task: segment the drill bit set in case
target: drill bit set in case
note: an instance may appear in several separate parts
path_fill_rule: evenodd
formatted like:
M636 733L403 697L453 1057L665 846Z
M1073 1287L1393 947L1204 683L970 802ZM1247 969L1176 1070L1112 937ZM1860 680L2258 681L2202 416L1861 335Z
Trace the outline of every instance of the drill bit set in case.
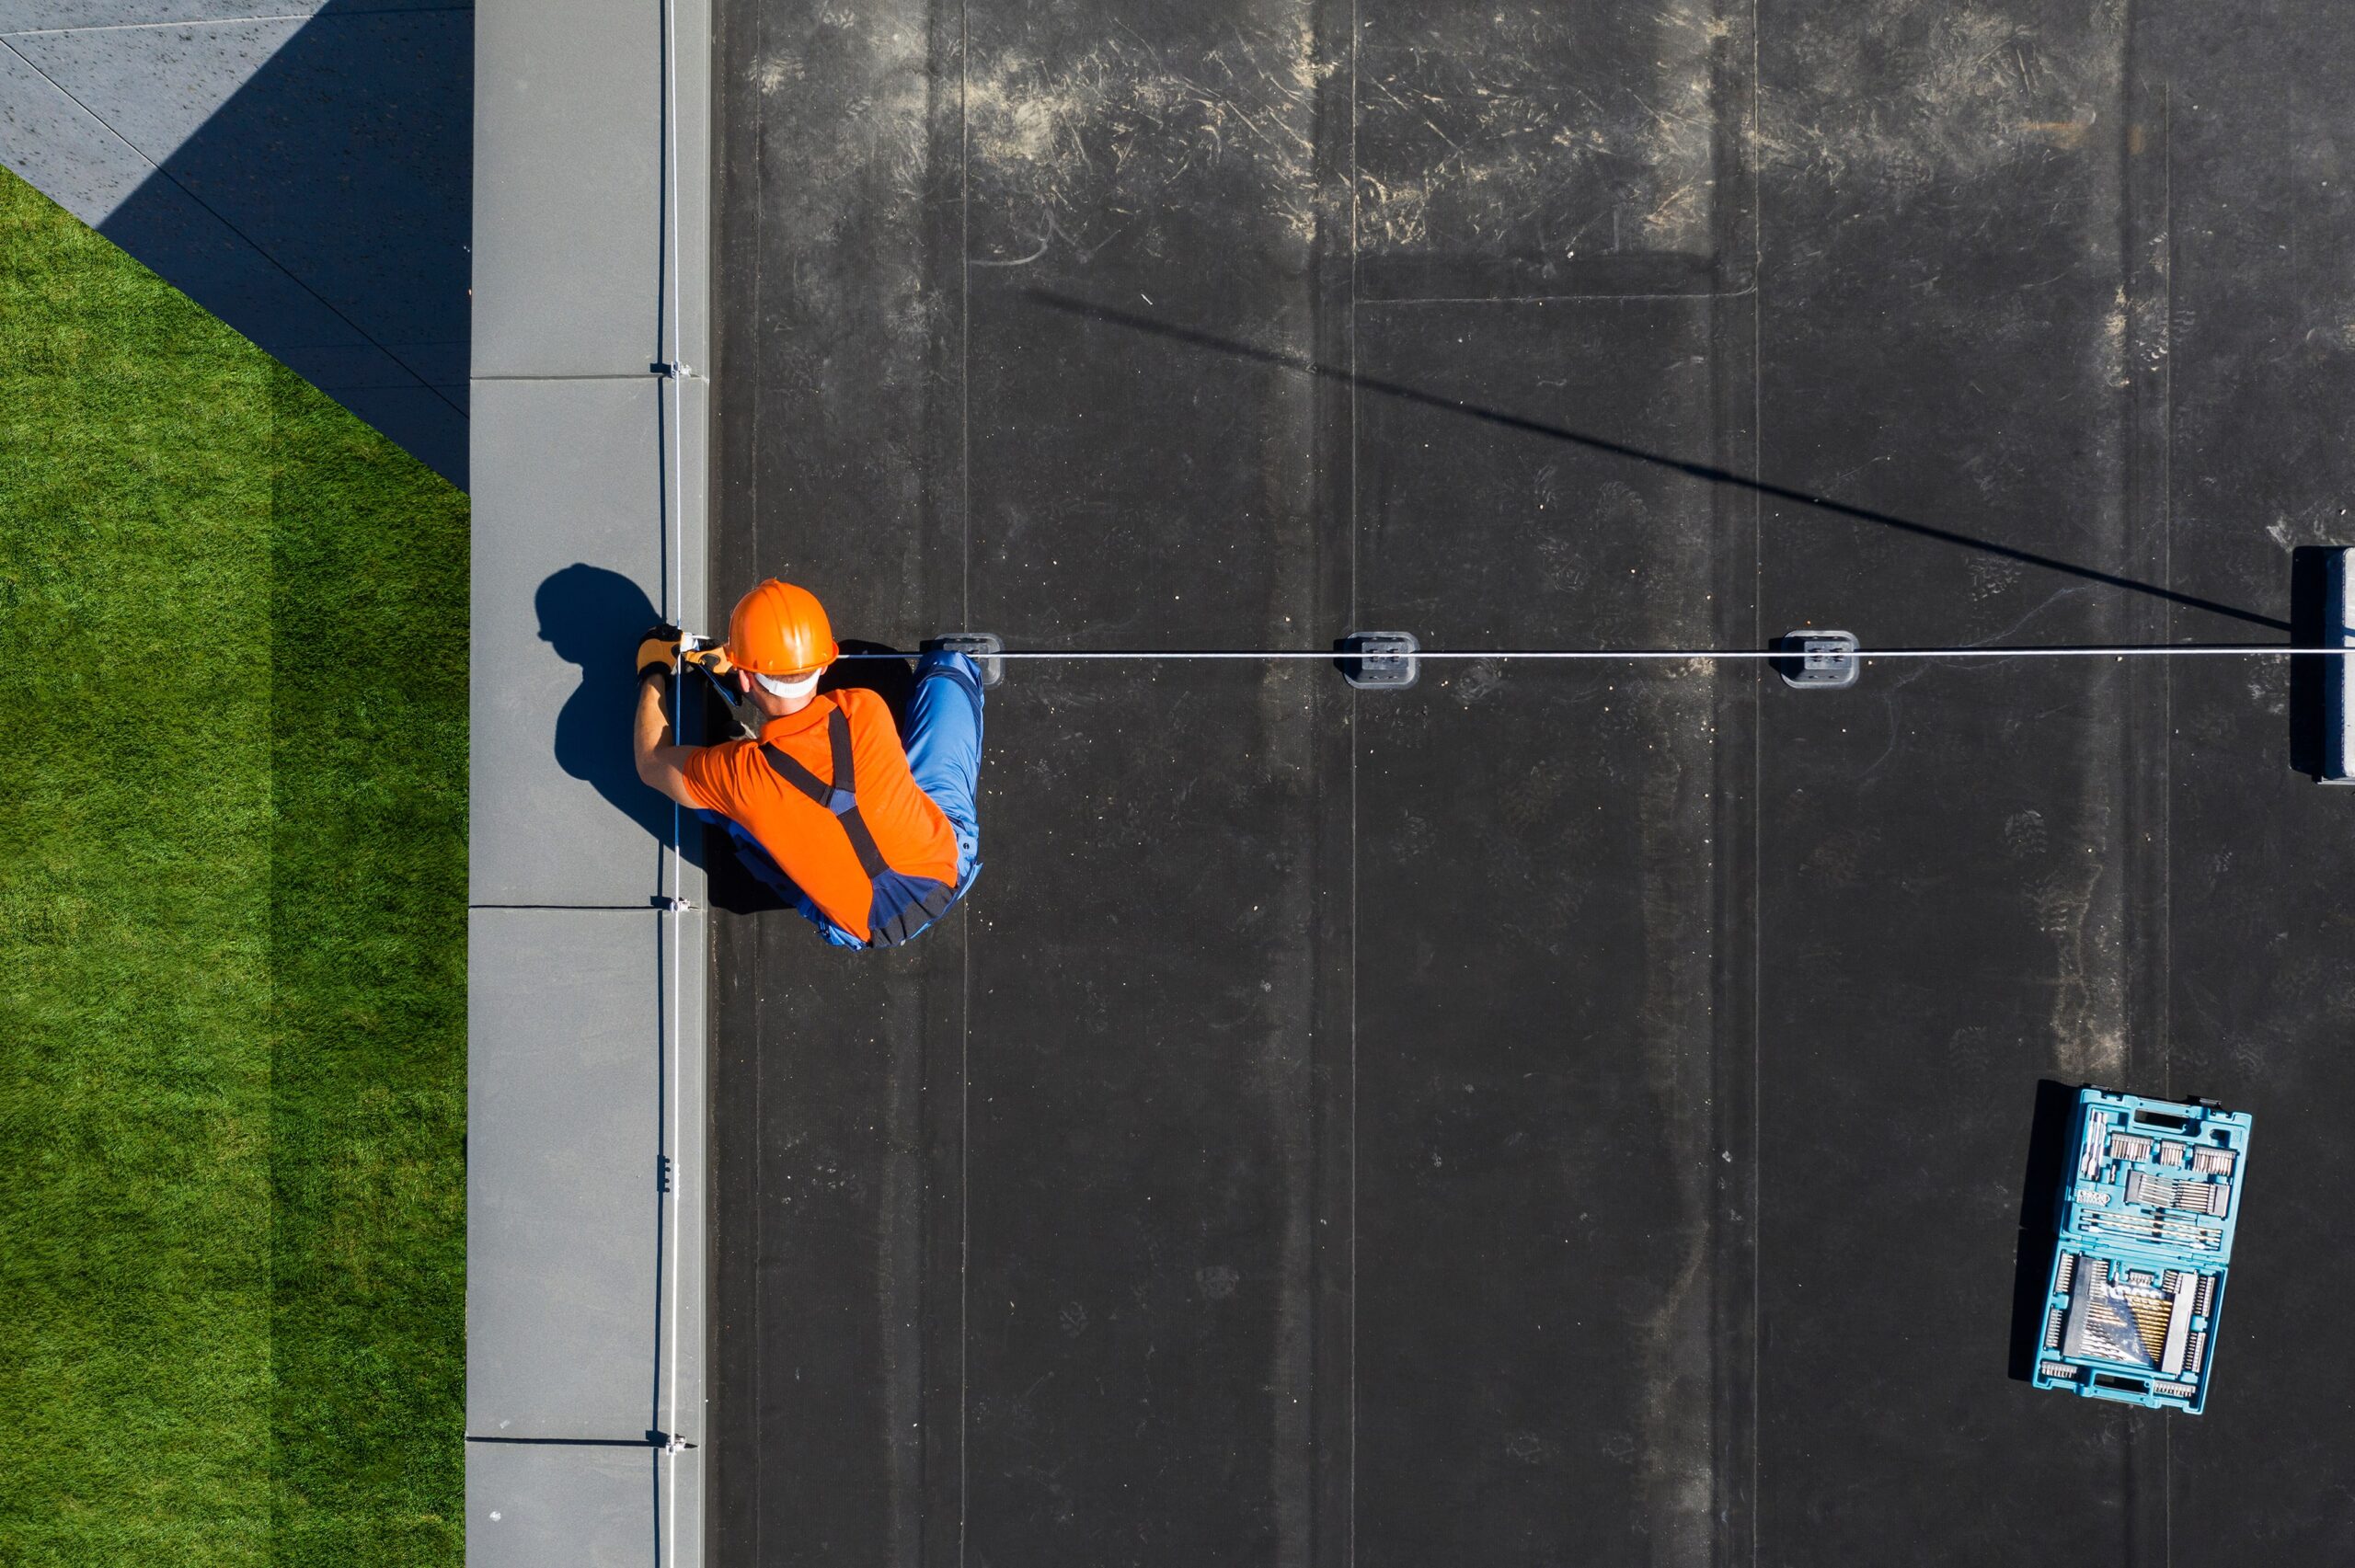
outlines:
M2033 1386L2195 1413L2204 1407L2252 1123L2247 1115L2086 1088L2079 1093L2074 1146L2062 1193L2059 1241L2050 1275Z

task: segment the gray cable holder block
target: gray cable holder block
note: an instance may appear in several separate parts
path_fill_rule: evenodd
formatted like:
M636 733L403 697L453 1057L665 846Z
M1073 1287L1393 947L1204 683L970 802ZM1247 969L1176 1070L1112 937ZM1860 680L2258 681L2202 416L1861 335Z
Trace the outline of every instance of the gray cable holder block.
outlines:
M1781 655L1772 662L1786 684L1798 690L1836 690L1855 685L1861 671L1857 638L1848 632L1833 630L1800 630L1786 634L1776 643Z
M1005 666L1003 640L995 634L971 631L952 633L926 640L920 646L923 651L943 650L962 653L973 660L981 670L982 683L985 690L996 688L1003 681Z
M1350 634L1339 641L1337 665L1349 685L1359 690L1403 690L1415 686L1419 677L1419 641L1410 632L1360 632Z

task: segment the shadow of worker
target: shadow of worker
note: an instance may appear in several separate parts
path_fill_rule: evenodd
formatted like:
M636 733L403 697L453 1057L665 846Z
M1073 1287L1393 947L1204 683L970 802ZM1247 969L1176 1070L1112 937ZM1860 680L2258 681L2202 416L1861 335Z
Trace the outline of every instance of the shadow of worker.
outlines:
M619 573L578 562L549 576L539 585L534 601L540 636L563 659L580 667L580 681L557 715L554 738L555 758L567 774L592 785L608 804L640 826L658 847L670 841L674 824L673 803L638 778L631 733L638 685L630 659L638 636L661 617L639 585ZM701 836L689 818L680 838L689 864L703 864Z

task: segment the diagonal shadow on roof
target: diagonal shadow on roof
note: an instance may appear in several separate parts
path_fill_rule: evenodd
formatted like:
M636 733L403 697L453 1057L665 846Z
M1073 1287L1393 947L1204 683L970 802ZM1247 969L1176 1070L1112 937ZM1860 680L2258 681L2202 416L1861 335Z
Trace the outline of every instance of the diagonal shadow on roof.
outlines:
M1258 346L1170 322L1040 289L1027 289L1021 296L1047 308L1200 349L1352 385L1359 389L1675 472L1707 483L1729 486L1830 514L1943 543L2270 629L2290 632L2288 621L2074 562L1816 495L1730 470L1551 425L1502 410L1318 361L1305 355Z

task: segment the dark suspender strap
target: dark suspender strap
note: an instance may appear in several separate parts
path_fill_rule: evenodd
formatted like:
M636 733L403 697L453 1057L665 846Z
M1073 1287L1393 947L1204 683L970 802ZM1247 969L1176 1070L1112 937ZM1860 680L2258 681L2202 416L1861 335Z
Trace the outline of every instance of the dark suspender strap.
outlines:
M886 874L890 868L855 805L837 817L848 838L864 871L871 882Z
M871 882L890 869L858 811L856 800L856 773L849 721L839 705L830 714L828 727L833 776L832 785L821 781L805 767L773 745L764 742L761 750L773 770L790 785L833 814L843 827L865 874Z
M830 788L797 761L774 745L764 742L760 750L771 767L784 781L820 806L830 807Z
M846 712L837 704L830 714L828 732L832 757L833 786L840 794L855 795L856 785L851 733Z

